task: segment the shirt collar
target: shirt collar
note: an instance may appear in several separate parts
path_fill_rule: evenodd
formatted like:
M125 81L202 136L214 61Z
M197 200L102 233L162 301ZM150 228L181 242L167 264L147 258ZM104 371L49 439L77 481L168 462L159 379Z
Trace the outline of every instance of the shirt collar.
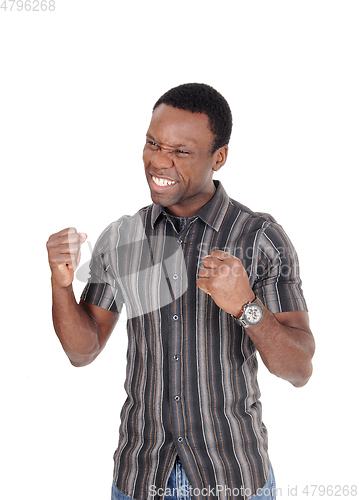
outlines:
M230 200L220 181L214 180L214 183L216 187L216 191L212 198L201 208L197 215L208 225L218 232L222 223L230 203ZM161 214L164 214L164 207L153 203L151 217L151 224L153 228Z

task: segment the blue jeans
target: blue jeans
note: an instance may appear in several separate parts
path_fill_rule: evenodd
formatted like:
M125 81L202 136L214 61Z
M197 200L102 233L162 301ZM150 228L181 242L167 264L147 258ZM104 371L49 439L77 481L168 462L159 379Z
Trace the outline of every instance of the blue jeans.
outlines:
M166 493L170 493L164 497L164 500L195 500L196 496L196 490L193 491L194 496L190 497L190 487L182 465L178 456L176 460L168 481L166 489ZM270 466L270 471L267 482L260 492L249 500L276 500L276 485L272 466ZM113 482L111 500L133 500L132 498L120 492ZM227 497L234 500L240 496L239 491L233 490L233 495ZM212 497L215 499L215 487Z

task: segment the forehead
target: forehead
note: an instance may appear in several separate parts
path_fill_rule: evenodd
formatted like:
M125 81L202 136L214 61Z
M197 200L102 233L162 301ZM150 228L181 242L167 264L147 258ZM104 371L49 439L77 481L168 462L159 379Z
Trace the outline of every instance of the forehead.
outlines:
M161 143L168 145L186 144L191 145L206 145L213 141L214 136L211 130L208 116L203 113L193 113L190 111L179 109L165 104L161 104L154 110L147 134Z

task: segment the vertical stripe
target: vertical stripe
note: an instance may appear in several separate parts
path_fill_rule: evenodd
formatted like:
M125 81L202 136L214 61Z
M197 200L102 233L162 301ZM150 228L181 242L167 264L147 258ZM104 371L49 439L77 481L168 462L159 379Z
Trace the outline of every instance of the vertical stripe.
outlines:
M228 197L220 183L216 182L217 190L212 199L189 222L169 219L160 205L150 205L131 217L123 217L106 228L100 236L93 253L90 268L90 278L81 299L120 314L122 304L126 304L128 345L125 387L127 398L122 408L118 447L114 456L114 479L120 491L137 500L159 500L159 495L151 495L150 487L164 489L178 452L192 488L219 488L224 490L218 497L225 499L225 488L245 488L254 491L264 486L269 470L267 432L263 422L257 374L258 365L255 346L246 332L231 316L217 306L212 299L195 285L203 257L215 249L224 250L240 258L248 274L252 289L272 312L306 310L299 274L298 258L287 235L270 215L255 213ZM178 235L175 227L182 227Z

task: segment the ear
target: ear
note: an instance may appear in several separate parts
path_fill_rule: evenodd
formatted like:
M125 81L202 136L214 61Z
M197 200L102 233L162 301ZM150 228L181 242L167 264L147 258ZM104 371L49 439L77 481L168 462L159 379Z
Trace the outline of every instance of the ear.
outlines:
M223 146L214 152L213 157L214 163L212 168L214 171L218 171L226 162L228 154L228 144Z

